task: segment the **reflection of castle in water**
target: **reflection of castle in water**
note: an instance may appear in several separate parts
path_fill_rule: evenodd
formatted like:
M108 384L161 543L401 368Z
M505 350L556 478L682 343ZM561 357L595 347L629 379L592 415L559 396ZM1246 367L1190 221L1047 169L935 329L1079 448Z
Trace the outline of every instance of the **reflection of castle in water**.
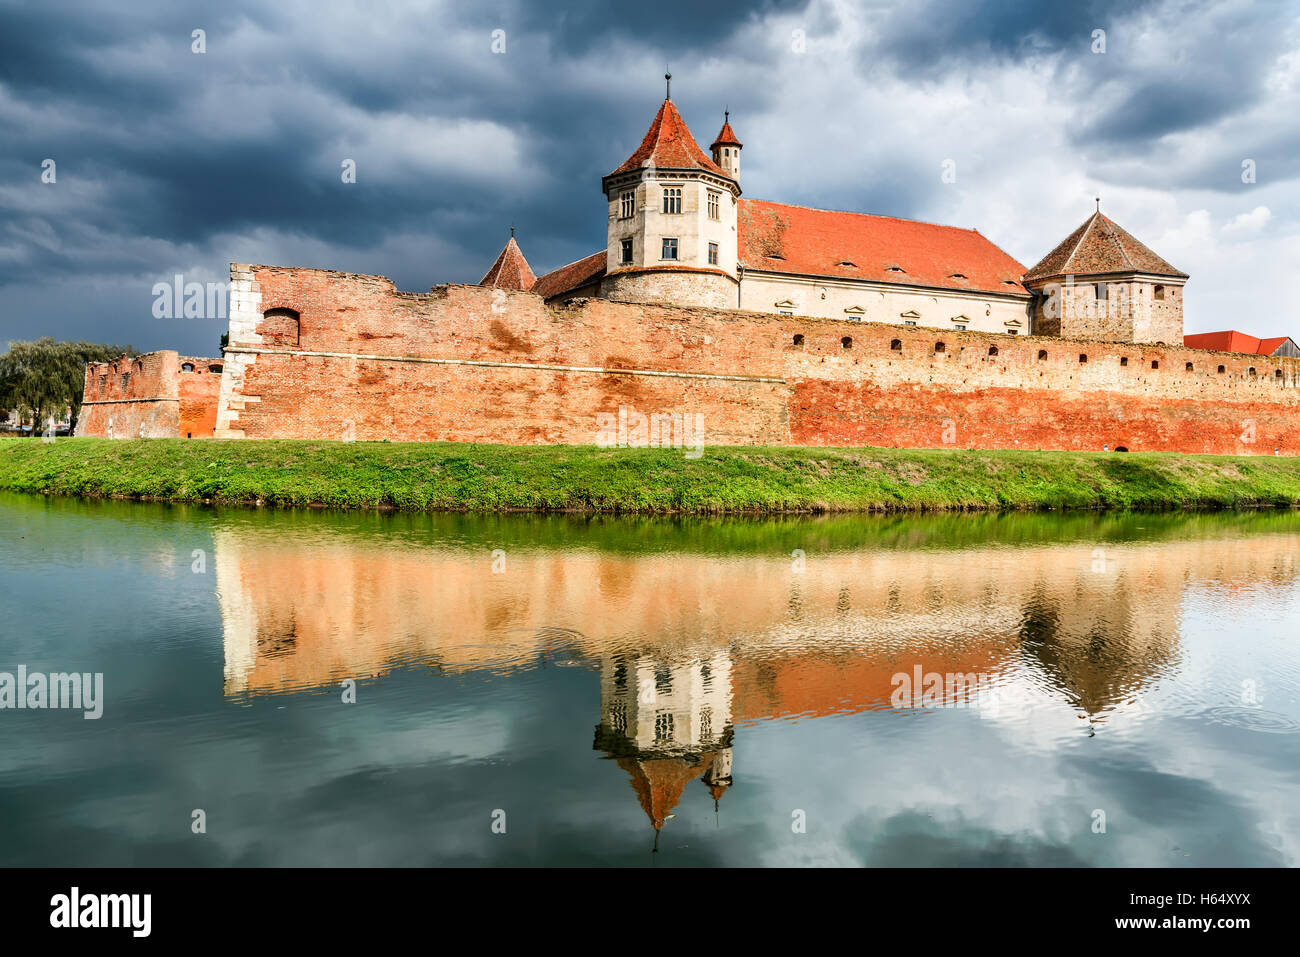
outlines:
M692 780L701 779L717 804L732 782L731 661L728 651L720 650L708 656L676 662L658 661L648 656L616 655L602 660L601 685L601 723L597 726L594 747L615 760L630 776L633 787L654 829L661 829L681 800L685 788Z
M493 575L487 550L419 547L376 538L296 538L276 528L242 527L214 532L215 562L225 642L225 692L236 696L329 686L345 678L378 675L403 664L431 665L445 672L513 671L540 667L562 643L564 653L600 663L600 716L593 745L624 769L652 826L661 829L697 779L717 803L732 782L732 728L760 720L889 709L894 676L914 668L1007 681L1022 675L1093 722L1143 693L1178 662L1179 606L1193 586L1231 590L1239 584L1292 580L1297 572L1297 536L1280 534L1114 544L1100 558L1092 543L953 549L904 547L827 551L796 574L783 554L619 553L595 549L535 550L511 555L508 574Z

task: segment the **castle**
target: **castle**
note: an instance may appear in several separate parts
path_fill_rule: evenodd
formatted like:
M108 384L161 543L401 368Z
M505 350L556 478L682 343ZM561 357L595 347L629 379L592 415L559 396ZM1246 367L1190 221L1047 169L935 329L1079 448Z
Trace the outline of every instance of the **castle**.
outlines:
M1032 334L1117 341L1181 344L1183 335L1182 289L1188 278L1098 210L1029 271L977 231L881 216L817 209L742 198L740 161L743 147L726 114L708 155L701 149L671 99L666 97L637 150L601 181L608 210L607 248L536 278L513 236L479 284L534 292L550 303L590 297L637 303L724 309L1011 334Z
M708 154L698 145L671 99L665 98L639 147L602 180L608 220L606 249L537 277L513 235L479 284L436 286L426 294L399 292L387 278L302 268L231 264L227 342L222 359L185 359L169 351L88 367L79 435L93 435L647 445L682 445L684 435L710 445L743 444L1183 451L1246 454L1300 454L1300 363L1291 347L1260 354L1186 348L1183 337L1183 274L1098 210L1029 270L975 230L741 198L741 143L726 116Z

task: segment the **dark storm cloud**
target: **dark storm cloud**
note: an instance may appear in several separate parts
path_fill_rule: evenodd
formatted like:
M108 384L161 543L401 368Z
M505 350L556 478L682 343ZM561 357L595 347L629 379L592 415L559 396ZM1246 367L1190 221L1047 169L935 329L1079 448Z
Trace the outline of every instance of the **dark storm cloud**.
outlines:
M788 34L799 28L811 37L836 37L845 8L805 0L625 7L583 0L428 6L237 0L220 6L145 0L109 11L94 2L0 3L0 341L45 332L210 350L215 330L161 326L147 314L152 283L179 271L221 277L228 261L254 260L388 274L402 289L478 279L516 224L525 252L539 273L605 244L599 179L633 150L662 96L663 65L673 69L674 93L694 132L708 143L725 104L751 125L781 94L781 82L810 82L809 96L835 96L811 80L782 79L792 66ZM1246 113L1263 102L1260 84L1285 32L1270 29L1281 15L1275 3L1215 22L1193 5L1170 27L1181 40L1149 57L1126 32L1131 5L932 2L868 8L869 35L851 54L869 86L882 72L919 86L989 64L1075 51L1073 76L1062 76L1059 122L1092 164L1129 169L1129 182L1153 175L1143 145L1163 136ZM750 195L893 215L920 215L934 188L916 177L916 158L894 149L856 176L764 179L764 163L809 150L801 116L784 116L790 130L751 159ZM1182 170L1158 175L1209 185L1240 158L1202 155ZM1291 146L1282 125L1251 144L1266 169L1279 176ZM1108 27L1110 53L1087 54L1092 28ZM57 161L58 184L40 183L41 161ZM340 164L357 161L357 184L343 185ZM207 53L191 53L191 30L204 29ZM503 29L507 52L491 53L492 31Z

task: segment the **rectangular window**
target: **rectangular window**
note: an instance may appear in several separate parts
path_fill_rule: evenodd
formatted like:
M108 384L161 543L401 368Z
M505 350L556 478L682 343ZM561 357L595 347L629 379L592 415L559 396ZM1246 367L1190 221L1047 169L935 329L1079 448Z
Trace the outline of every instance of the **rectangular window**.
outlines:
M635 200L633 191L626 191L621 194L620 201L620 218L627 219L633 217Z
M623 239L621 242L621 251L620 262L624 264L628 264L632 262L633 256L633 243L632 239Z
M959 331L965 331L967 327L962 324L955 324L954 328Z
M718 221L720 217L719 209L720 201L720 193L715 190L708 190L708 216L710 220Z
M1097 300L1108 300L1108 286L1104 283L1098 283L1096 286L1096 291L1095 296Z
M682 210L682 189L679 187L666 187L663 191L663 212L666 214L680 214Z
M667 260L677 260L678 256L678 240L675 238L664 238L662 248L662 259Z
M718 245L715 243L709 243L707 252L708 262L709 265L718 265Z
M916 326L916 320L905 320L905 325L910 326Z

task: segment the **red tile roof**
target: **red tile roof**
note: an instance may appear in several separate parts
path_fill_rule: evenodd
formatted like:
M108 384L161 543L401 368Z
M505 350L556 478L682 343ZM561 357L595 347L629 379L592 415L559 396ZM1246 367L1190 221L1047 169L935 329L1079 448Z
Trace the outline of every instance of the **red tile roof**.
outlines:
M743 144L737 138L728 121L724 120L724 123L717 137L710 148L715 149L720 146L733 146L743 148Z
M568 264L539 277L530 290L544 298L550 298L587 284L604 276L606 271L607 251L603 249L584 258Z
M637 150L622 164L612 172L611 176L640 169L650 165L660 168L677 169L698 169L726 177L726 173L700 148L683 119L671 100L665 100Z
M1184 335L1184 347L1245 354L1272 355L1290 339L1286 336L1260 339L1235 330Z
M478 285L509 289L529 290L537 280L515 239L512 235L493 265Z
M1022 265L975 230L867 214L816 209L741 198L738 205L739 261L748 269L793 274L832 277L1001 294L1028 295L1019 281L1025 270Z
M1097 211L1037 264L1025 274L1024 279L1030 281L1068 275L1086 275L1134 272L1187 279L1188 275L1176 269L1118 225Z

